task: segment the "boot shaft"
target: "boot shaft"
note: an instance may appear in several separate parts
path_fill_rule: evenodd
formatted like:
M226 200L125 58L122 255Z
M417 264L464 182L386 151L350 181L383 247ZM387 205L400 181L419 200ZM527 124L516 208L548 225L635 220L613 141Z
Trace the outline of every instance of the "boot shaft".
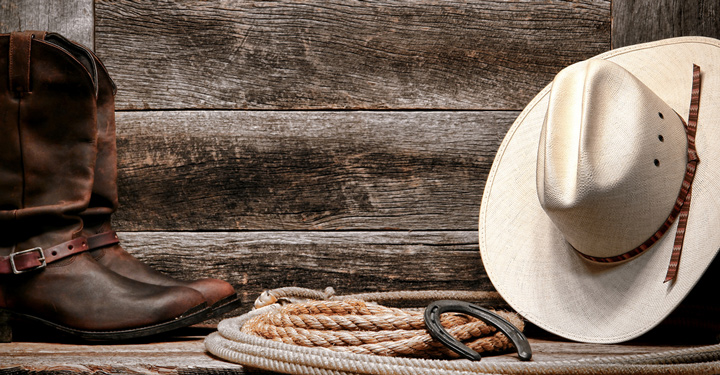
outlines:
M103 64L98 58L94 56L98 68L97 125L97 153L93 188L89 206L81 215L84 222L84 234L91 235L111 230L111 216L118 207L117 170L117 155L114 99L116 91L116 87Z
M190 288L152 285L124 277L100 264L88 252L88 240L81 234L83 226L82 212L86 211L93 195L99 127L104 135L101 143L106 155L110 152L113 165L108 169L105 161L98 167L99 175L113 177L110 183L100 182L97 186L103 198L109 184L114 190L115 162L113 88L103 67L90 51L57 35L40 32L24 32L0 35L0 313L27 320L31 324L51 327L78 337L94 340L114 340L140 337L163 332L202 321L208 314L203 294ZM116 198L110 198L101 204L106 212L114 210ZM100 76L103 80L102 88L97 84Z
M82 229L82 222L78 214L88 206L94 174L97 136L96 98L97 92L97 71L92 55L65 43L61 36L41 32L19 32L0 36L0 255L35 247L48 247L74 238Z

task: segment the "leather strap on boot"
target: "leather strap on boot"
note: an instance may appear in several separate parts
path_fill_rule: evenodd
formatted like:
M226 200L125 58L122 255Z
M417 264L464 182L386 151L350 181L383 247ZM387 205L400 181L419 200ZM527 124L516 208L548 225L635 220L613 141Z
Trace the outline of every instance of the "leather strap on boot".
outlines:
M116 232L114 231L109 231L97 234L87 237L88 246L89 250L92 250L116 244L120 242Z
M10 34L9 55L9 75L10 89L19 95L31 91L30 82L30 70L31 48L32 40L36 38L39 39L44 39L46 32L38 31L23 31L21 32L14 32Z
M0 274L19 274L42 268L49 264L59 260L89 250L86 238L81 237L44 249L37 247L12 253L9 256L0 258Z

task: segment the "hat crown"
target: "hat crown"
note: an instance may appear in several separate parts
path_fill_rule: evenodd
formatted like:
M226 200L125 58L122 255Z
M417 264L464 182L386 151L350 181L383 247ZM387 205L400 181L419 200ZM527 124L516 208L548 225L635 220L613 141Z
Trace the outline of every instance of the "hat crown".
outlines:
M591 59L568 67L559 73L553 81L539 145L537 171L537 193L542 207L567 240L577 251L593 257L613 257L631 250L648 240L666 221L678 196L687 165L687 139L683 123L678 114L651 90L627 70L612 62L600 59Z

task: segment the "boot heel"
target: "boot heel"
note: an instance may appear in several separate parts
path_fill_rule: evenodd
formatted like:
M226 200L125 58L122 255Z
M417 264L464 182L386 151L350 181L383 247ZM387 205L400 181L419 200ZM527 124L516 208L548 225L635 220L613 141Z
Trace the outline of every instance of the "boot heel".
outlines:
M10 322L10 314L4 311L0 311L0 343L12 343L12 328Z

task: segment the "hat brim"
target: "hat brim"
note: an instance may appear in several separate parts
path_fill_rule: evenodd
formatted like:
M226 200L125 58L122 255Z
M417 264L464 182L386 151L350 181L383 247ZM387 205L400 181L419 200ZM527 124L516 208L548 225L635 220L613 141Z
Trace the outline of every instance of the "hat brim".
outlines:
M673 245L676 222L663 238L643 254L625 263L606 265L595 264L580 257L568 243L540 206L536 191L536 170L539 139L548 104L548 94L552 84L544 88L523 111L507 133L496 156L484 190L479 219L479 241L481 256L489 278L502 297L522 316L545 330L572 340L597 343L616 343L636 338L659 324L685 297L701 277L720 248L720 120L720 41L702 37L681 37L616 49L593 58L610 60L628 70L652 90L686 120L689 110L693 63L700 66L702 81L696 144L700 160L692 187L692 199L682 255L675 282L663 283ZM628 103L618 111L633 110L632 103Z

